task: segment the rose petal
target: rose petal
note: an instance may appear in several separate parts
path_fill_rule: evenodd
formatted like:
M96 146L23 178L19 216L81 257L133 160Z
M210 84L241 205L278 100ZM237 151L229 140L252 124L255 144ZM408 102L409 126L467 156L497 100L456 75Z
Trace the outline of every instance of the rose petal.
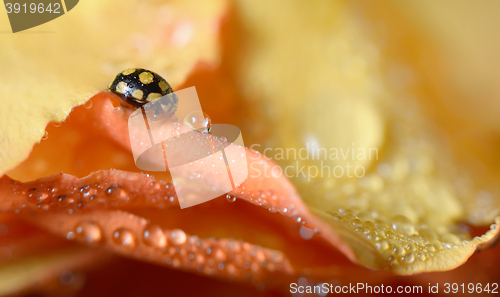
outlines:
M195 1L177 1L167 4L156 2L140 2L128 6L117 0L93 3L83 2L65 16L39 26L40 34L1 34L0 41L3 45L0 51L0 62L2 66L0 96L2 106L0 113L1 137L0 174L12 169L28 156L32 146L43 137L45 127L49 121L60 122L67 117L72 107L83 103L98 90L105 89L116 74L130 67L141 67L150 68L167 78L173 86L180 84L199 60L212 61L217 58L218 23L226 7L226 1L211 1L200 5Z

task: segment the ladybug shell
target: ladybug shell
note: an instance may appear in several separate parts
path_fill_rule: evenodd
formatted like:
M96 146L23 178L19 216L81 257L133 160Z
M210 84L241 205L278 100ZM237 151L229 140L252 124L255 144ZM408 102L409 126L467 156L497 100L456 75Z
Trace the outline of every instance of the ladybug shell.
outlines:
M127 103L136 108L138 108L150 102L157 100L163 96L173 92L172 88L164 78L154 72L140 68L130 68L118 74L109 86L109 90L121 96ZM174 102L176 106L178 102Z

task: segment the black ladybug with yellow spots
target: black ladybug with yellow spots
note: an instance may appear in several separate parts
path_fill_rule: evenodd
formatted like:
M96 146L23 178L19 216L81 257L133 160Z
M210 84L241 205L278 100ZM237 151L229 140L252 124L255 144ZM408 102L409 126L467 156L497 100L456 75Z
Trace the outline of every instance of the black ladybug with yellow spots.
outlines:
M164 78L154 72L140 68L130 68L118 74L109 86L109 90L121 96L127 103L136 108L138 108L150 102L157 100L163 96L173 92L172 88ZM172 96L176 101L177 97ZM176 105L177 105L177 102L172 102Z

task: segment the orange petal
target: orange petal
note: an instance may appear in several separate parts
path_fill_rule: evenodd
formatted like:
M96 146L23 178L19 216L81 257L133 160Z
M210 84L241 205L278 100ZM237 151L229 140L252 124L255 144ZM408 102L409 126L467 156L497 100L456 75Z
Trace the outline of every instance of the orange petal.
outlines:
M417 250L406 251L407 242L403 229L387 231L403 236L401 241L382 240L379 245L371 243L351 230L355 226L361 225L367 233L386 232L382 224L364 225L362 220L348 213L325 215L313 208L316 214L312 214L300 198L293 185L283 176L261 176L263 171L278 168L276 164L257 153L247 149L247 160L250 169L248 179L231 194L260 206L291 218L302 226L303 237L313 236L318 231L321 239L342 252L352 261L377 268L404 274L430 270L450 269L464 262L477 247L493 239L497 231L488 232L484 237L443 248L440 241L432 237L420 239L422 243L414 242L410 244ZM5 177L2 181L6 198L2 205L4 210L22 209L26 211L38 209L47 210L65 211L70 213L95 209L112 208L136 209L146 207L162 208L172 204L169 197L174 197L171 187L167 190L165 181L155 182L149 176L115 170L96 172L82 179L76 178L62 173L22 184L12 181ZM57 148L64 152L69 146L59 148L58 143L66 141L68 133L77 136L70 150L76 152L75 157L82 158L81 152L86 143L101 139L99 145L109 144L102 156L109 164L110 151L131 153L127 138L128 132L126 119L131 111L122 107L114 107L112 101L117 98L109 92L101 92L92 98L92 108L78 107L70 117L71 121L55 130L44 144L43 154L33 153L32 159L58 158ZM63 163L70 166L63 171L78 173L92 171L103 167L91 148L88 154L82 156L91 163L84 167L84 171L76 170L70 161ZM123 167L131 171L138 171L129 160ZM154 174L169 182L168 173ZM82 133L81 127L91 126ZM13 198L9 193L23 198ZM150 214L146 213L143 218L148 219ZM64 233L69 232L67 227L63 229ZM191 129L187 127L181 125L181 129ZM29 160L24 164L28 164L34 160ZM67 221L72 216L65 216ZM408 223L400 222L402 226Z

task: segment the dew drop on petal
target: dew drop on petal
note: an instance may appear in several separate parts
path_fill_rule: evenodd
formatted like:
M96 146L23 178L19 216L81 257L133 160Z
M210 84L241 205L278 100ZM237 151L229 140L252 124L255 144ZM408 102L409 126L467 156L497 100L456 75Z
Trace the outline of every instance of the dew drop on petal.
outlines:
M75 227L75 232L74 230L75 238L76 238L82 241L84 241L88 243L92 243L100 241L102 237L102 233L100 228L96 223L89 221L83 221L78 223Z
M66 238L69 240L73 240L75 236L74 232L71 231L66 234Z
M93 104L94 103L90 100L88 101L83 105L84 107L84 108L88 109L92 108Z
M166 236L161 228L157 225L147 225L143 233L143 240L146 245L155 247L162 248L166 246L167 240Z
M92 195L88 197L87 204L91 206L94 206L98 204L98 197L96 195Z
M63 194L64 195L59 195L56 199L57 204L62 207L64 207L68 205L69 203L69 198L68 200L67 195Z
M121 196L122 192L122 190L120 186L116 184L109 186L105 191L106 196L110 199L117 199Z
M209 133L211 128L211 120L209 116L205 113L201 111L194 111L186 116L184 120L184 123L191 128L197 131L205 133Z
M385 251L389 249L390 247L390 246L387 241L383 240L383 241L378 242L375 244L377 248L381 251Z
M313 230L308 228L304 226L301 226L300 231L299 230L300 235L304 240L308 240L312 238L314 234L314 232Z
M27 191L28 196L27 200L32 203L36 203L35 204L40 202L48 195L45 195L39 190L35 188L32 188Z
M221 249L217 249L214 253L214 258L218 261L224 261L226 258L226 254Z
M196 255L196 259L195 257L196 262L201 264L205 262L205 257L201 254Z
M86 208L86 204L83 202L81 201L77 203L77 207L78 209L83 210Z
M87 197L90 193L90 187L89 185L85 185L81 187L80 188L79 190L82 196L83 197Z
M176 229L171 231L170 238L171 242L177 245L184 244L187 238L187 237L184 231L179 229Z
M403 262L407 264L410 264L414 262L415 258L414 254L413 253L409 253L411 254L408 254L404 256L403 257Z
M116 244L128 247L134 247L135 245L135 237L131 231L125 228L119 228L113 232L112 238L113 240Z
M226 196L227 201L233 203L231 202L235 202L236 201L236 197L234 195L228 194Z

